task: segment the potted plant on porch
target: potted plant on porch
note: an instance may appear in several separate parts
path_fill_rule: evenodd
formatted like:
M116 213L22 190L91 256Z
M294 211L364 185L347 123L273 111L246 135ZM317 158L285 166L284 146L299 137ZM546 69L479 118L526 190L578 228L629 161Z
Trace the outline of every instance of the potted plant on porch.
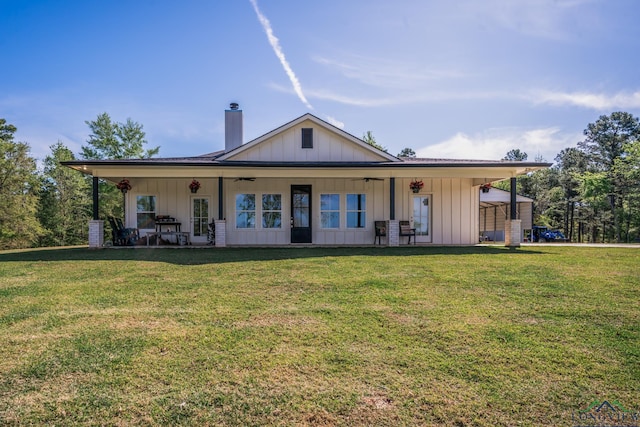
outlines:
M424 184L422 180L420 180L414 179L410 184L410 189L411 189L413 193L417 193L423 188Z
M128 192L132 188L128 179L124 178L126 179L123 179L116 184L116 186L123 194Z
M197 192L201 185L199 181L198 181L194 178L189 185L189 187L191 191L191 193L197 193Z

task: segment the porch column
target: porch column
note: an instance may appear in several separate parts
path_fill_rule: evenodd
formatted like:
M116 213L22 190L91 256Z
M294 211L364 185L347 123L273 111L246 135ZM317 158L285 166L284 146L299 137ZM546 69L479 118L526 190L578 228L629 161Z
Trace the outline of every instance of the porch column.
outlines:
M226 247L226 220L215 220L215 247Z
M390 181L390 220L395 220L395 178L391 176Z
M92 179L93 187L92 195L93 199L93 220L99 220L99 178L94 176Z
M510 214L508 219L505 224L505 246L514 248L520 246L522 233L521 228L521 220L517 219L517 206L516 199L517 201L516 188L516 178L512 177L510 181Z
M399 220L389 220L387 228L387 236L388 246L400 246L399 225Z
M101 248L104 243L104 221L99 220L99 179L94 176L92 180L93 186L92 194L93 202L93 219L89 221L88 243L90 248Z
M510 179L510 215L509 219L513 220L518 218L517 217L517 196L516 189L517 185L515 176Z
M89 246L91 248L101 248L104 243L104 221L98 220L90 220L89 223L89 236L88 234Z
M223 199L224 201L223 192L223 177L219 177L218 180L218 220L223 220L224 218L224 212Z

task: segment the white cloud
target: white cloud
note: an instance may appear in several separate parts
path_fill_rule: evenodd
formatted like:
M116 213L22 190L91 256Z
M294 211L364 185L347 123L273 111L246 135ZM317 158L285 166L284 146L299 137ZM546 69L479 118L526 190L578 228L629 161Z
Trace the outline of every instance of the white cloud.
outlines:
M345 125L345 123L338 120L331 116L326 116L326 121L332 125L340 129L344 129Z
M250 0L261 24L267 36L268 40L281 64L283 68L290 80L294 90L298 97L308 109L313 109L313 108L306 98L302 90L302 87L299 81L287 60L277 38L274 34L269 20L261 12L258 7L256 0Z
M481 2L470 0L464 9L468 16L477 20L479 16L485 16L492 20L498 25L511 31L530 36L558 40L565 40L575 37L570 34L570 30L575 30L576 25L593 30L597 25L597 13L589 14L588 10L583 7L587 4L596 2L592 0L486 0Z
M566 92L540 91L532 95L533 101L540 104L563 105L567 105L583 107L598 110L609 110L618 108L623 109L636 108L640 108L640 91L632 92L621 92L613 95L582 92L576 92L572 93Z
M556 127L534 129L506 128L494 128L471 135L460 132L445 141L417 149L417 157L434 158L468 159L487 160L501 160L511 149L519 149L528 154L528 161L534 161L537 157L541 157L546 161L552 161L561 150L575 145L581 138L581 134L569 134L563 133Z
M373 58L350 54L346 60L339 60L318 56L313 57L314 61L346 77L367 85L383 89L400 89L415 90L429 82L436 80L458 78L465 76L457 70L444 70L430 69L421 65L387 59Z
M513 94L501 92L479 91L474 92L470 91L452 91L448 92L444 91L435 92L423 91L416 92L416 91L403 93L397 92L390 96L368 97L354 96L342 93L338 93L324 89L309 89L305 91L310 98L335 102L341 104L359 107L378 107L393 106L446 101L452 100L503 99L515 98ZM287 93L291 93L291 89L275 83L271 83L270 87L275 90ZM517 96L520 100L523 96Z

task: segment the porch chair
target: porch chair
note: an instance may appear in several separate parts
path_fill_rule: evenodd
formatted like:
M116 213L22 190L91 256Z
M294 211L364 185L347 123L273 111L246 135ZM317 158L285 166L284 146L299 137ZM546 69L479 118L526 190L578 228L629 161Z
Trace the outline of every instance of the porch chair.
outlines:
M399 236L408 236L408 244L412 243L411 242L411 238L413 235L414 241L414 246L416 243L416 230L415 228L411 228L410 223L409 221L399 221L399 225L400 231Z
M376 239L378 240L378 244L381 244L381 237L385 237L387 236L386 229L386 221L375 221L374 223L375 231L374 244L376 243Z
M209 245L215 245L215 221L210 221L212 222L208 224L207 243Z
M127 228L125 227L121 218L116 218L115 217L118 228L128 234L131 234L136 240L140 238L139 234L139 230L136 228Z
M115 218L112 216L107 217L112 230L112 240L114 246L130 246L134 245L139 238L139 233L138 229L130 228L125 228L121 219L119 218Z

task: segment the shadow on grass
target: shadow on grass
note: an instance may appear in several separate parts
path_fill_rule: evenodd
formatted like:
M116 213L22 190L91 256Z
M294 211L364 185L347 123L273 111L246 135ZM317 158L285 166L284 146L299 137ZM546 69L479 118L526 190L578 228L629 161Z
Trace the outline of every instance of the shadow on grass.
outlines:
M237 262L333 257L362 256L380 257L385 256L477 255L528 255L545 253L538 250L483 246L456 247L452 246L417 246L415 247L360 247L302 248L298 247L270 248L175 248L158 249L132 248L89 249L85 247L63 248L47 248L27 250L0 252L0 262L46 262L69 261L144 261L170 263L180 265L195 265Z

